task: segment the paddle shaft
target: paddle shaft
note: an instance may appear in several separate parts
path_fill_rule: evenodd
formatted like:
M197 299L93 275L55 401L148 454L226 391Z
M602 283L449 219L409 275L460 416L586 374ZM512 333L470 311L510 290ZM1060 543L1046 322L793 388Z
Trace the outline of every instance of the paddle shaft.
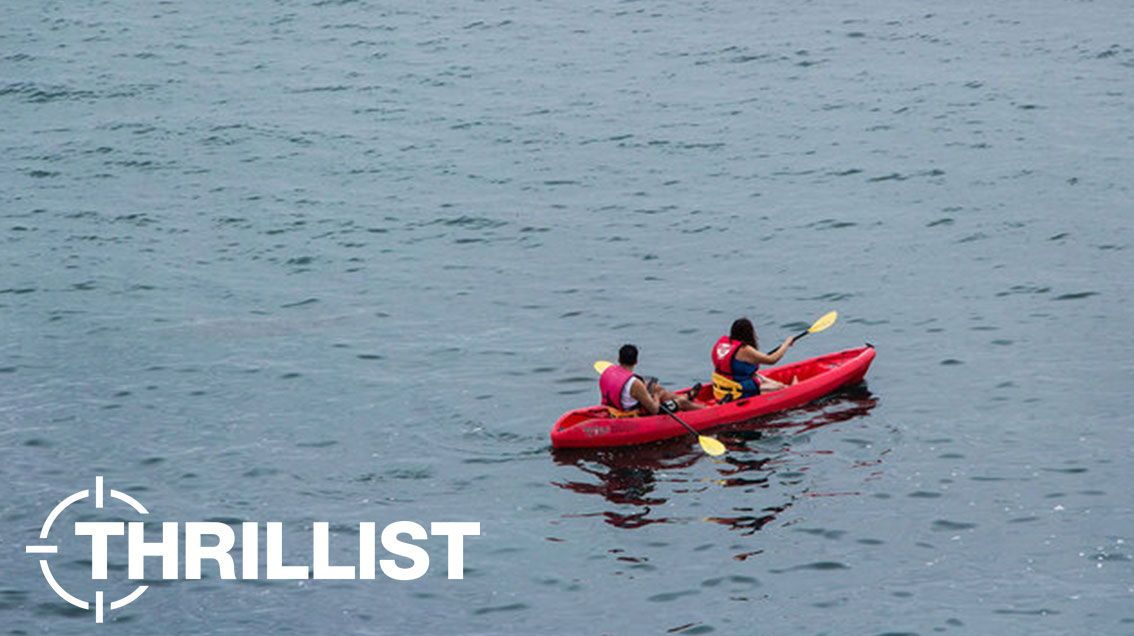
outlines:
M793 344L811 332L808 330L806 330L801 333L793 338ZM765 355L771 356L783 346L782 343Z
M702 435L699 432L686 423L674 413L674 412L659 405L659 409L671 417L675 420L691 433L699 437Z

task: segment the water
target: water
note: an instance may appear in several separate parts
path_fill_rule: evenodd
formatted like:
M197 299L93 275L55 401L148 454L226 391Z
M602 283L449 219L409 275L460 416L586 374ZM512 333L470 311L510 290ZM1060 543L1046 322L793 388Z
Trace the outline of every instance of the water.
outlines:
M390 5L361 2L188 3L14 3L0 25L0 381L0 544L0 622L6 633L88 633L93 619L56 599L24 550L53 504L99 475L167 520L285 521L288 559L307 560L310 522L331 520L336 561L350 561L358 522L481 520L484 535L468 542L465 581L446 581L441 546L427 542L436 563L421 581L160 582L134 605L107 615L116 633L286 632L395 633L1134 633L1131 481L1131 221L1133 15L1124 1L995 3L594 3ZM839 325L791 350L791 360L872 341L880 353L864 387L720 436L732 448L724 461L706 459L689 440L618 453L552 453L546 433L559 413L597 399L591 364L628 340L641 346L643 370L679 387L708 374L708 347L737 315L749 315L769 343L833 308ZM90 559L80 545L59 555L57 576L81 587Z

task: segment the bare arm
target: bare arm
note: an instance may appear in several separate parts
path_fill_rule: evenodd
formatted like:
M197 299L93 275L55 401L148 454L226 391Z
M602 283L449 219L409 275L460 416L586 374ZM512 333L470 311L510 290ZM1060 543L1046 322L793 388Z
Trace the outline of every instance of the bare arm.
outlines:
M750 346L744 346L737 352L736 357L744 362L763 364L775 364L779 362L786 353L787 349L791 347L794 341L794 337L789 336L781 345L771 352L767 354L762 353Z
M659 413L659 402L646 387L645 383L640 380L634 379L631 384L630 393L633 398L638 401L644 411L652 415Z

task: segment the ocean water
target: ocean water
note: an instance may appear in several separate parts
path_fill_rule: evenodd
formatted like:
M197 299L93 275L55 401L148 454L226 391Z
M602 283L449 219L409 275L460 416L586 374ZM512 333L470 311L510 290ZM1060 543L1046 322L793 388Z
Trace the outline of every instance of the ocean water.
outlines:
M1131 186L1134 181L1134 12L1126 1L740 3L716 2L375 3L371 2L80 2L8 2L0 20L0 471L0 631L12 634L93 632L93 617L57 599L25 550L54 504L100 476L165 520L284 521L287 559L309 561L311 522L330 521L334 562L351 562L360 521L481 521L482 536L467 540L465 580L446 580L443 542L427 541L434 567L419 581L218 581L156 581L138 602L107 614L107 633L593 634L882 633L1134 634L1134 476ZM631 341L642 349L641 369L675 388L707 377L709 347L738 315L753 318L763 343L773 343L834 308L840 323L791 349L791 361L872 342L879 354L865 384L800 409L719 433L731 451L714 461L687 440L622 451L553 452L547 433L560 413L598 400L591 364ZM78 542L53 557L56 576L72 590L91 590L89 550ZM125 559L112 554L111 575L121 587Z

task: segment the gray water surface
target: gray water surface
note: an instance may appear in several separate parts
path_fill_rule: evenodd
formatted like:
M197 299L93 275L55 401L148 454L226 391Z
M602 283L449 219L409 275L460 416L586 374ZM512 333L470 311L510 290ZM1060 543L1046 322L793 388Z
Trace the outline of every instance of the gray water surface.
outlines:
M435 564L421 581L158 582L136 604L108 614L107 633L618 634L1134 633L1133 471L1132 200L1134 169L1134 12L1126 1L742 3L738 2L375 3L286 1L245 3L19 2L6 4L0 22L0 447L0 625L5 633L91 633L94 618L58 600L25 550L52 505L102 475L109 486L138 497L159 520L284 521L288 559L310 560L309 524L330 520L335 560L350 562L360 521L481 521L484 534L466 545L466 579L445 580L443 543L427 542ZM725 460L707 459L689 439L623 452L553 453L547 433L559 413L598 400L591 363L630 341L642 348L642 370L676 387L707 377L709 347L736 316L750 315L767 345L836 308L840 323L791 350L791 360L872 342L879 351L866 386L719 435L731 448ZM80 543L54 557L59 579L89 588L90 554Z

